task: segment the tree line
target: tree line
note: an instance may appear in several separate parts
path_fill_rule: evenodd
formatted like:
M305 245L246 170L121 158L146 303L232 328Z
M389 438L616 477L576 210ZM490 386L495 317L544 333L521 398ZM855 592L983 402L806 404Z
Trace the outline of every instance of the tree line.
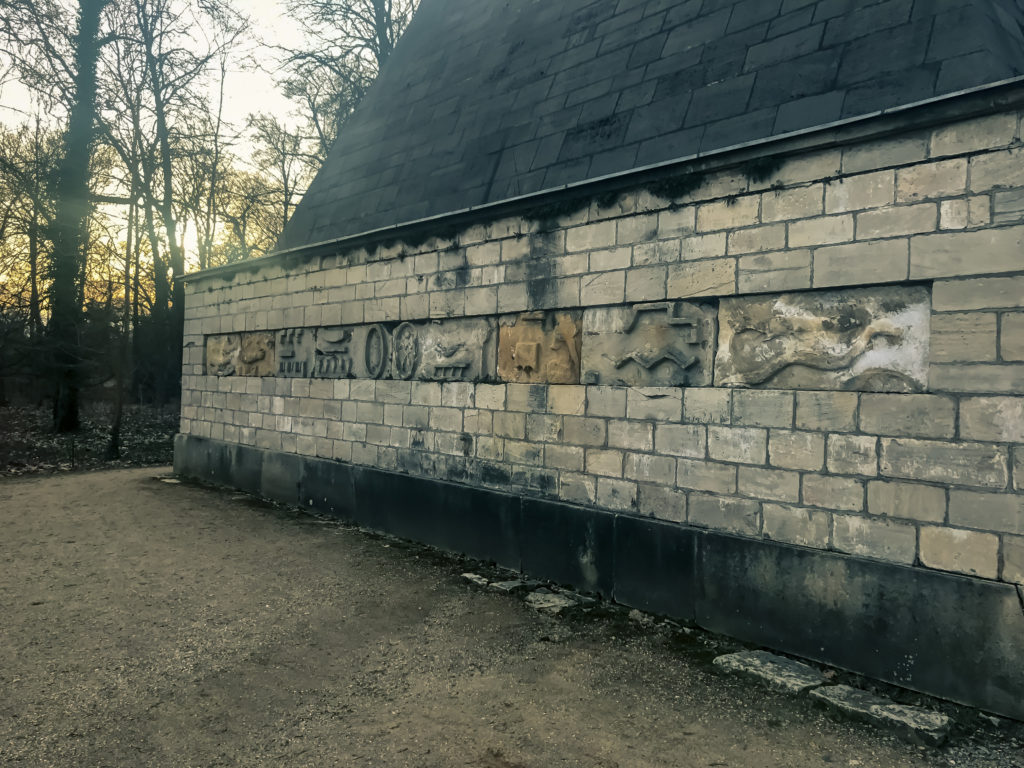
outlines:
M259 29L274 20L250 18L234 0L1 0L0 5L0 84L16 82L30 97L19 119L0 122L0 387L19 382L37 398L52 398L55 429L76 430L82 392L111 391L116 405L110 451L116 454L121 406L126 400L166 403L178 397L183 306L182 274L269 253L306 187L411 19L417 0L283 0L283 7L302 32L303 45L290 48L260 40ZM272 67L276 84L293 108L287 115L255 111L240 126L225 118L225 102L234 67Z

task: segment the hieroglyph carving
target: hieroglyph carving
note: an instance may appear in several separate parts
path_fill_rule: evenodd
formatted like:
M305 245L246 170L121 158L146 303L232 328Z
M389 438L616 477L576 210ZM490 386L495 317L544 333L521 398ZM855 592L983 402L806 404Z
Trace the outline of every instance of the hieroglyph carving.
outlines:
M277 372L279 376L293 378L301 378L310 376L313 368L315 352L315 333L313 329L298 328L281 330L277 334L277 348L278 368Z
M295 378L393 378L450 381L494 381L496 377L497 339L495 320L491 319L467 318L418 323L402 323L393 329L384 324L343 327L285 329L280 331L213 335L206 338L206 370L210 375L276 376Z
M715 311L714 306L682 301L671 301L620 307L587 309L583 316L582 381L587 384L638 386L709 386L712 380L712 359L715 343Z
M272 376L276 371L275 345L273 334L268 332L252 332L237 334L223 334L206 337L206 371L209 375L224 376L236 375L243 376Z
M582 339L581 326L581 312L528 312L501 320L499 331L497 372L500 379L507 382L528 383L578 384L580 380Z
M775 296L726 299L721 301L719 343L715 374L715 385L781 388L913 392L925 390L927 380L930 313L930 291L923 286L871 288L784 294Z

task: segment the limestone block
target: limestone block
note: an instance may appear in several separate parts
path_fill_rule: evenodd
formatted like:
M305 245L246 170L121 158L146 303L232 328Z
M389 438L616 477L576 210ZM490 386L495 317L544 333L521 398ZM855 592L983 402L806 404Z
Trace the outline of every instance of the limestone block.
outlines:
M735 465L680 458L677 462L677 474L676 485L681 488L727 494L735 494L737 486L737 469Z
M927 383L930 306L928 290L922 287L883 287L721 300L719 342L715 371L716 386L750 386L781 389L856 390L899 392L921 391Z
M220 334L208 336L206 340L206 366L205 371L207 375L222 376L236 375L239 362L241 347L241 334Z
M501 320L499 329L497 373L501 380L520 383L578 384L580 378L580 367L582 340L580 312L529 312Z
M990 444L965 442L951 443L923 440L882 438L881 443L881 471L885 476L944 483L1001 489L1005 487L1009 479L1008 452L1005 447Z
M869 514L888 517L905 518L928 522L942 523L945 519L946 505L946 494L943 488L928 485L890 481L872 481L868 483L867 500Z
M991 534L934 526L923 526L920 535L920 556L922 564L927 567L993 579L998 576L998 560L999 540L997 536Z
M452 320L442 320L424 324L403 323L395 329L393 340L394 349L393 364L395 378L449 381L494 381L497 370L497 335L494 321L488 318L465 318Z
M706 305L677 301L635 305L631 307L598 308L586 310L583 317L582 365L584 382L589 384L643 386L711 385L712 357L715 341L714 310Z
M765 504L763 508L764 526L764 534L766 538L798 545L825 549L828 545L831 516L826 510L808 509L787 505Z
M838 551L900 563L911 564L915 561L917 532L915 526L896 522L883 518L874 519L850 515L834 514L833 546Z
M277 369L277 376L292 378L305 378L311 375L315 358L316 346L316 337L314 329L296 328L280 330L276 335Z

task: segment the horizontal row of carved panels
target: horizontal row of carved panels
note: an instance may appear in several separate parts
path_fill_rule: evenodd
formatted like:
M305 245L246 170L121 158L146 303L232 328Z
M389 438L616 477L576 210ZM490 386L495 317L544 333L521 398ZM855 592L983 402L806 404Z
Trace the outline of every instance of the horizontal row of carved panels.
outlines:
M206 337L206 372L211 375L348 378L646 386L738 386L916 392L926 387L930 322L930 291L923 286L895 286L724 299L719 302L675 301L564 311L529 312L511 316L279 330L215 335Z

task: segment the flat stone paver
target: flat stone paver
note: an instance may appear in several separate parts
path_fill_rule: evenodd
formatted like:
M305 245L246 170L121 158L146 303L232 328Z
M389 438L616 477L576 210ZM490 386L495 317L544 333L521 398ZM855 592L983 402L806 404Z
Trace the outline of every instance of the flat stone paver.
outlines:
M563 620L536 612L517 597L467 584L461 577L473 564L266 505L239 494L159 481L168 469L152 468L1 481L0 490L0 766L107 766L353 766L527 768L623 768L721 766L736 768L854 766L859 768L1014 767L1021 765L1017 731L989 729L961 734L941 750L907 744L869 725L838 720L810 702L717 673L711 662L723 649L630 621L579 616Z

